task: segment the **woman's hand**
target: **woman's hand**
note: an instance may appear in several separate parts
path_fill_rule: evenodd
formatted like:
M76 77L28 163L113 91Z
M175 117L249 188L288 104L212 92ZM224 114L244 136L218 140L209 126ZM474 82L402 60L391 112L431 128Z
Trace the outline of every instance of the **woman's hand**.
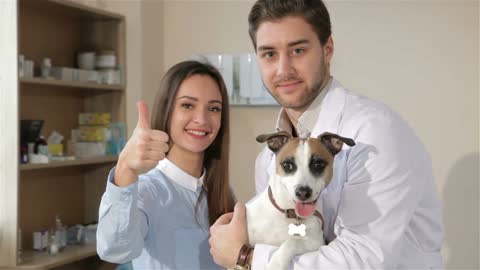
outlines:
M126 144L119 156L114 175L115 183L118 186L126 186L135 182L140 174L147 172L157 166L158 162L164 158L169 148L168 142L169 138L168 134L159 130L154 130L150 128L148 106L142 101L137 102L138 116L138 121L132 135Z

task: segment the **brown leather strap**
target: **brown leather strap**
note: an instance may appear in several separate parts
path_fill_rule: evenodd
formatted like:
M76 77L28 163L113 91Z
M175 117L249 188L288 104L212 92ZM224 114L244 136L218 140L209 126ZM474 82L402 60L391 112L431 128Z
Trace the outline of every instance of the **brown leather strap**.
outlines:
M314 215L321 220L322 226L321 224L322 231L324 228L324 221L322 216L320 212L316 210L315 209Z
M285 214L286 218L293 219L302 219L302 218L297 216L295 210L296 209L284 209L280 208L273 197L273 194L269 185L268 190L268 195L271 202L273 206L281 212ZM321 214L318 210L315 210L314 215L321 220L322 225L322 231L324 227L324 222L323 218ZM316 199L315 202L313 203L316 203Z
M250 267L248 265L248 259L253 248L247 244L244 244L241 248L238 255L237 262L236 264L240 266L246 267Z

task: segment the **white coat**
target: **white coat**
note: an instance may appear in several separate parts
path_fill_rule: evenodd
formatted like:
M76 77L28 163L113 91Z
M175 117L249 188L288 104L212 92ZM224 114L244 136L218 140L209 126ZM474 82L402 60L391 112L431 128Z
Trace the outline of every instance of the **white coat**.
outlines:
M354 139L357 145L351 147L344 145L343 150L335 156L333 179L322 193L317 205L322 211L325 221L324 237L330 243L316 251L295 257L292 266L294 270L335 269L436 269L443 267L442 258L440 253L443 240L443 229L440 203L436 194L435 183L432 175L431 160L425 148L408 125L396 114L384 105L348 91L334 78L322 103L320 115L310 136L315 137L326 131ZM267 186L270 173L274 173L275 155L266 147L258 156L256 162L256 190L259 195ZM265 245L255 245L252 267L253 270L263 269L276 247Z

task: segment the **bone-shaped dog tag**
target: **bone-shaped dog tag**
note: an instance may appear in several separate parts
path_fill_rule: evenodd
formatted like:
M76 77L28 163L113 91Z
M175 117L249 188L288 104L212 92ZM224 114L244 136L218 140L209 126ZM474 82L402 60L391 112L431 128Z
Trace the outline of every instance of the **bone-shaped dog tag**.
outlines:
M304 224L300 224L298 225L290 223L288 227L288 234L291 236L302 236L302 237L306 235L306 225Z

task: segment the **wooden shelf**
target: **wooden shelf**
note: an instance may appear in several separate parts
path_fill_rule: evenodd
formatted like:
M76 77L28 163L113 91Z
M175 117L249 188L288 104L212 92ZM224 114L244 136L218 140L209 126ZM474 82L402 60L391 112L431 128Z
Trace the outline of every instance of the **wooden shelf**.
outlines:
M91 165L108 163L112 163L117 161L117 156L103 156L105 157L100 157L80 159L65 161L53 161L49 163L45 164L23 164L19 166L21 171L35 170L40 169L45 169L61 167L74 166Z
M126 80L128 69L126 59L126 23L125 16L99 8L106 5L83 5L84 0L15 0L13 4L6 4L8 16L13 16L8 27L0 27L14 33L5 36L14 36L16 49L14 53L21 54L38 65L47 56L57 67L75 67L77 53L83 51L111 51L115 53L117 65L123 67L122 73L123 80L116 85L101 84L94 82L23 77L12 78L7 74L6 79L14 79L14 86L6 97L15 97L14 108L7 107L7 111L15 112L8 117L7 127L12 127L7 137L15 145L16 151L7 151L15 154L6 162L5 171L0 178L0 186L7 189L0 188L0 269L105 269L98 267L102 262L98 257L94 246L68 246L64 252L51 256L44 252L25 250L18 261L16 248L20 245L31 248L33 244L33 232L49 227L56 215L60 215L65 224L85 224L98 221L98 207L105 189L106 176L118 160L118 156L105 156L64 161L55 161L45 164L18 164L18 148L21 137L19 123L21 119L42 119L44 123L41 134L48 135L54 130L67 136L78 124L78 115L82 113L110 113L112 123L126 123Z
M22 255L22 262L14 269L34 269L39 270L48 269L60 266L96 255L96 245L71 245L66 247L63 251L55 255L50 255L45 251L33 251L29 250L24 252Z
M48 86L59 87L64 87L82 89L92 89L96 90L115 91L124 91L125 87L122 85L114 85L100 84L92 82L68 81L64 81L53 79L31 78L19 78L19 82L23 84L31 84Z
M49 5L55 8L62 8L66 10L71 9L72 12L76 12L79 16L91 19L117 20L124 20L125 16L104 10L87 6L83 4L78 3L71 0L48 0L41 4L48 6ZM39 2L38 0L34 2Z

